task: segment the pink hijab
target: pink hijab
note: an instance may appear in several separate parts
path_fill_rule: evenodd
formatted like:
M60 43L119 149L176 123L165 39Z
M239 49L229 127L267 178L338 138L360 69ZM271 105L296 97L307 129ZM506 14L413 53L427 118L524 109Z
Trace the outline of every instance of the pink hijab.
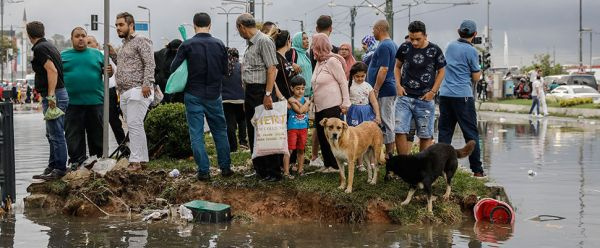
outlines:
M340 49L344 48L348 49L349 53L349 55L343 59L345 59L346 68L345 69L347 78L349 79L350 70L352 66L356 63L356 59L353 56L351 49L351 45L347 43L343 43L345 44L341 44ZM338 53L339 55L339 52Z
M340 61L342 65L346 65L346 60L339 55L332 52L331 51L333 47L332 46L327 35L321 33L313 34L312 41L312 49L316 60L320 62L325 61L332 57L336 58ZM346 66L342 66L347 75L349 70L347 70Z

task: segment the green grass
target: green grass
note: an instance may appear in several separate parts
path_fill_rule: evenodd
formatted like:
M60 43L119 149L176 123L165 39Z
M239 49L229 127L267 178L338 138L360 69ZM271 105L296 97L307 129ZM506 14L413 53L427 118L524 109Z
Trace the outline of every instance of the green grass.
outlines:
M533 100L529 99L502 99L500 100L494 101L497 103L518 105L531 106ZM570 108L594 109L596 109L600 108L600 104L587 103L589 104L584 104L572 106ZM547 101L547 103L548 107L552 107L561 108L561 107L558 102L554 101Z
M371 200L381 200L391 204L390 216L395 223L414 224L429 221L438 223L459 221L462 217L460 203L464 197L471 195L487 197L490 193L484 184L485 181L472 178L470 173L460 170L456 174L453 180L451 201L446 202L441 199L441 195L445 192L446 184L444 180L440 178L433 186L434 195L440 196L434 204L433 216L426 211L426 200L422 190L418 190L412 202L406 206L399 206L408 193L408 185L399 179L386 182L383 179L385 172L384 166L380 166L377 184L371 185L367 183L367 173L356 171L354 179L353 192L348 194L338 188L339 184L339 173L310 173L316 169L312 167L304 167L307 175L290 180L285 180L279 183L268 183L259 181L255 177L247 178L240 173L228 178L214 176L210 184L215 187L236 189L244 188L267 192L272 191L288 191L294 195L298 193L310 193L319 195L336 203L337 207L349 210L348 223L365 221L367 206ZM193 158L179 160L163 157L149 163L149 169L161 169L170 170L175 168L184 173L196 172L196 165ZM241 166L251 170L250 151L239 151L231 154L232 166L237 167ZM212 167L218 168L215 147L212 137L206 135L205 140L207 152ZM160 197L170 200L174 199L177 192L177 184L172 187L167 187L161 192ZM307 161L310 156L310 131L305 154ZM416 152L415 146L412 152Z

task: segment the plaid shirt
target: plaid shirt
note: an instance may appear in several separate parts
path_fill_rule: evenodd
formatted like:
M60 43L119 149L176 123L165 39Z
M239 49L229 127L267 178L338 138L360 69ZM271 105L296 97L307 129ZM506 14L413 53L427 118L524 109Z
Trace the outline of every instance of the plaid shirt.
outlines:
M258 31L249 41L249 44L244 55L244 59L242 67L242 79L245 84L266 84L267 78L267 69L270 67L278 64L274 42L266 35Z
M152 87L154 80L155 63L152 48L152 41L135 33L131 35L131 39L123 38L123 45L118 51L116 55L110 55L111 58L118 67L115 75L117 88L121 93L135 87L146 86Z

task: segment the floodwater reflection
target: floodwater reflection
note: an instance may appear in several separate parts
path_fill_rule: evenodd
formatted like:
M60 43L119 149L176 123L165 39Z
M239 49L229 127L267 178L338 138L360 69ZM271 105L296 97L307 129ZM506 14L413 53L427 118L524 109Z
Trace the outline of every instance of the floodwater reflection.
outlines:
M118 218L90 219L67 217L38 210L23 211L22 201L33 174L41 171L47 162L48 151L45 139L41 114L32 111L20 113L15 116L15 135L17 166L17 189L18 199L15 213L4 217L0 223L0 247L82 247L266 247L446 247L450 246L473 247L505 246L510 247L600 247L600 236L591 234L600 233L600 187L600 181L594 179L600 178L600 125L588 120L553 118L532 119L523 115L481 113L478 125L481 135L482 160L490 178L504 186L516 211L516 221L513 227L467 221L458 225L426 225L408 226L363 224L359 225L344 225L332 223L299 223L273 220L258 224L231 223L214 225L184 224L168 221L156 223L149 223ZM528 220L537 215L557 215L566 219L541 222ZM458 146L465 144L458 128L453 145ZM529 169L538 173L534 176L528 176ZM468 160L461 160L461 164L468 166Z

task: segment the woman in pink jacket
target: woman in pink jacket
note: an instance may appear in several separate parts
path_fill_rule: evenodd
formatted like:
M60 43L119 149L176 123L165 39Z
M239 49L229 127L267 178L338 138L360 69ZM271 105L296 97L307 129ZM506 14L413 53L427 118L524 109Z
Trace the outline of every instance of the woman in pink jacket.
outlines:
M337 172L338 166L335 157L334 157L324 132L324 128L318 123L325 118L340 118L340 114L345 114L351 104L349 100L348 83L345 70L346 61L339 55L331 52L332 46L328 37L324 34L318 33L313 36L312 45L312 50L317 61L311 80L313 88L314 97L313 101L316 107L315 120L315 124L325 166L319 171L324 172Z

